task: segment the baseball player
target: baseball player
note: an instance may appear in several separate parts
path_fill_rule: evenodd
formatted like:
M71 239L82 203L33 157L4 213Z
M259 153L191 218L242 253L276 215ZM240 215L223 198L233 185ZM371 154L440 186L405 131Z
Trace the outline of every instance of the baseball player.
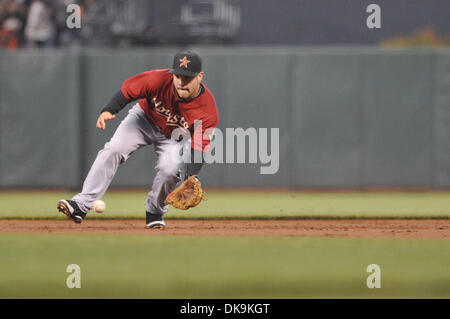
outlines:
M182 144L179 139L172 138L172 132L178 128L200 138L192 138L191 147L191 158L202 158L202 152L208 152L210 140L204 132L216 127L219 119L215 100L211 92L203 83L202 61L199 55L191 51L185 51L175 54L172 69L158 69L147 71L127 79L119 90L102 110L95 126L103 131L106 127L106 122L114 119L116 114L124 108L130 101L138 100L118 127L111 139L98 154L83 184L82 191L70 200L62 200L57 203L58 210L66 215L76 223L81 223L95 202L103 196L110 184L120 164L124 163L132 153L144 146L153 144L157 157L156 174L145 204L146 210L146 228L165 229L163 215L168 212L168 207L164 202L166 198L176 187L177 183L186 179L190 176L198 174L203 164L203 160L185 164L175 156L182 156ZM200 120L201 126L193 124ZM182 174L182 164L185 166Z

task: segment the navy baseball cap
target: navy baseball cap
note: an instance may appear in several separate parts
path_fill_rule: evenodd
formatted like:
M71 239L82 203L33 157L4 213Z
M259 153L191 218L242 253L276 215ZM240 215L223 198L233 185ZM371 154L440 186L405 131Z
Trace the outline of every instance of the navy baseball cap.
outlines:
M168 73L179 75L188 76L192 77L198 75L202 70L202 61L200 57L197 53L190 51L184 51L177 53L174 57L172 70L171 68Z

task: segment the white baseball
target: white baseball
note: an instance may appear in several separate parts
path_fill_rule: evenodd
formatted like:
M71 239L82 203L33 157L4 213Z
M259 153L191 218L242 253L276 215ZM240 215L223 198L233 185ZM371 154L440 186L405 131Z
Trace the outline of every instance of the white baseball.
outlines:
M104 212L106 208L106 205L104 201L100 200L96 200L94 203L93 208L95 212L100 213Z

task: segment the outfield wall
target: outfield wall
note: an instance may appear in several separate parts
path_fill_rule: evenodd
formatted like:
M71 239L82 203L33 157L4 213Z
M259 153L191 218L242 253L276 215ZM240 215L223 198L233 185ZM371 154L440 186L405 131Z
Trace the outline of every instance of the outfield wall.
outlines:
M259 175L261 164L212 164L202 170L201 175L205 185L223 187L348 187L389 186L450 187L450 49L318 48L259 48L196 48L204 58L205 82L215 95L220 115L219 127L225 132L226 127L280 128L280 164L278 174ZM109 139L129 108L125 110L103 131L95 129L95 122L100 110L128 77L148 69L168 67L177 48L162 49L103 49L0 52L0 187L79 187L98 151ZM137 152L120 168L112 185L120 187L150 187L154 175L155 157L151 146Z

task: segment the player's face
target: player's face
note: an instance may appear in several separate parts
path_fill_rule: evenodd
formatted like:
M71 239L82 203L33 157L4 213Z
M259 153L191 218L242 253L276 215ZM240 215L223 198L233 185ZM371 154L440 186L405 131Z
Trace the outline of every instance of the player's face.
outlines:
M179 96L184 99L190 99L195 97L199 94L200 84L203 76L203 72L200 72L197 76L191 77L179 75L174 74L173 79L175 87Z

